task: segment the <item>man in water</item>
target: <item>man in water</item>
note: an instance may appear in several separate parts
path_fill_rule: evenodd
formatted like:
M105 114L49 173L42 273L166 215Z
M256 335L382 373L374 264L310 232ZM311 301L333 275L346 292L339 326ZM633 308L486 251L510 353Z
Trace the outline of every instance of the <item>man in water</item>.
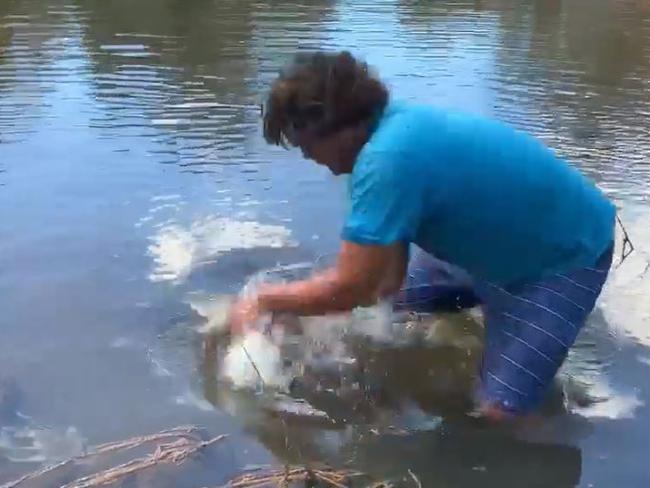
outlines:
M305 157L323 165L336 175L349 174L350 209L342 232L342 242L336 266L310 279L262 288L255 297L239 300L230 311L231 329L237 331L264 313L281 312L309 315L345 311L389 298L400 308L432 311L441 308L483 305L486 335L477 396L478 410L495 420L527 414L538 407L596 302L611 267L616 213L613 204L589 181L535 138L497 121L466 113L391 100L386 86L369 71L367 65L349 53L303 53L274 81L264 111L264 137L270 144L299 146Z

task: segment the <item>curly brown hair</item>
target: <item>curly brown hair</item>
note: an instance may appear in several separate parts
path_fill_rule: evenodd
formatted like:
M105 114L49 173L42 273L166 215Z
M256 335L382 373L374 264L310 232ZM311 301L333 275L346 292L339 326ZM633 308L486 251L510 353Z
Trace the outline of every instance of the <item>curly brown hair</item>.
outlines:
M308 129L320 137L351 125L370 124L383 110L388 102L389 93L386 87L378 78L374 76L366 63L356 59L347 51L332 53L320 52L297 53L292 64L283 70L273 84L263 109L264 137L268 143L286 146L288 143L296 147L295 135L296 131Z

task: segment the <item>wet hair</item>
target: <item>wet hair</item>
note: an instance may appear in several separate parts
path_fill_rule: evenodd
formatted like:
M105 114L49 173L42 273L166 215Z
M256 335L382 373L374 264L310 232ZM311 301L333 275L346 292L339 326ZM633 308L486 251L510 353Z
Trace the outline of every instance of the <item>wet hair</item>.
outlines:
M280 72L279 76L273 83L269 94L263 108L264 137L268 143L285 146L289 144L296 146L295 133L306 128L318 136L323 136L349 126L360 124L371 124L382 112L388 101L388 89L371 71L366 63L354 58L348 51L334 53L318 52L300 53L295 56L293 63Z

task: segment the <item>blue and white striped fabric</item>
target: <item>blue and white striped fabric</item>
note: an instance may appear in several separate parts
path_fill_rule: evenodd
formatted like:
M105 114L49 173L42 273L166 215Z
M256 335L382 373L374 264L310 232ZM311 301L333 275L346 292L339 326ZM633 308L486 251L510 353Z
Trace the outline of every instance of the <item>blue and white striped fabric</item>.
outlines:
M613 246L593 266L555 275L540 282L506 289L485 283L473 283L470 276L462 270L421 253L412 260L405 284L395 303L396 308L430 312L442 309L459 308L482 304L485 318L485 349L480 373L481 381L478 393L480 401L516 414L526 413L540 405L547 390L595 304L605 282L612 262Z

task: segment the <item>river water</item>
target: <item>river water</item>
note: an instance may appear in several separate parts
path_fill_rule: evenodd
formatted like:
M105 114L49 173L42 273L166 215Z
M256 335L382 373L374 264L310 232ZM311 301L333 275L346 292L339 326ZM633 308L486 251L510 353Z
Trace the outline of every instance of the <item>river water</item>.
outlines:
M477 0L473 1L339 0L308 1L218 0L2 0L0 10L0 376L7 392L0 396L0 483L99 443L189 423L199 424L214 434L230 433L228 444L212 450L207 462L199 462L154 486L215 486L250 464L321 460L362 469L376 478L409 479L409 470L430 487L485 486L648 486L647 448L650 435L650 309L648 305L650 244L650 4L642 0ZM260 416L254 401L228 396L202 369L195 336L187 332L202 322L191 304L197 296L237 292L250 274L278 263L309 261L335 250L344 207L344 184L293 152L265 146L260 134L259 105L269 81L296 48L348 48L374 64L398 97L459 107L498 117L534 133L577 164L614 199L637 251L614 272L600 305L566 367L595 401L546 418L528 435L485 428L443 414L445 400L426 389L432 368L443 369L453 354L429 350L377 352L399 404L414 404L399 435L353 416L337 428L271 422ZM386 405L380 414L393 423L395 411ZM138 477L132 486L150 486Z

